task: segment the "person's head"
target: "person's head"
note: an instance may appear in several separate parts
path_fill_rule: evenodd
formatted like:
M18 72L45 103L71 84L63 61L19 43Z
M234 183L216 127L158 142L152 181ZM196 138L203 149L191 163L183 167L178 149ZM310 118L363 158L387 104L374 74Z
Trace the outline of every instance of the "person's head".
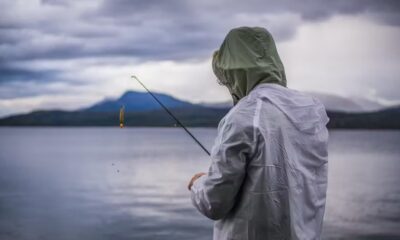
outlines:
M274 40L271 35L266 29L258 27L239 27L231 30L225 38L219 50L214 52L212 63L213 70L220 84L225 85L229 90L235 104L242 98L246 96L256 86L261 83L275 83L286 87L286 79L283 65L277 52Z

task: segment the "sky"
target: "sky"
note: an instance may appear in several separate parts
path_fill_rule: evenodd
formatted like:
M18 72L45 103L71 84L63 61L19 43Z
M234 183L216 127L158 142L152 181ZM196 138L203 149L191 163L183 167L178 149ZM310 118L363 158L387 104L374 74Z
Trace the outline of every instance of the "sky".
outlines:
M128 90L144 90L129 77L136 74L152 91L167 93L192 102L220 102L230 100L230 96L224 87L218 84L211 68L211 55L219 46L231 28L243 26L259 26L268 29L273 35L287 75L288 87L302 91L326 93L347 97L365 98L388 106L400 103L400 0L338 0L334 1L316 0L284 0L280 1L260 0L235 1L219 0L186 1L176 0L0 0L0 117L40 109L61 109L72 110L82 108L107 98L116 98Z

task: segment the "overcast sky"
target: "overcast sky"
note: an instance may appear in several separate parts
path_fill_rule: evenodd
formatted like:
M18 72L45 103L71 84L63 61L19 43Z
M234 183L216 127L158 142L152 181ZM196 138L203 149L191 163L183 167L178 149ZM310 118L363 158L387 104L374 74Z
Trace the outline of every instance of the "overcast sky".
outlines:
M217 102L231 99L224 88L218 85L212 72L210 56L214 50L218 49L224 37L231 28L242 26L259 26L267 28L273 35L286 70L289 87L301 90L335 94L343 96L367 98L385 104L400 104L400 0L338 0L334 1L312 0L275 1L261 0L234 1L216 0L187 1L173 0L0 0L0 116L40 109L75 109L89 105L105 98L115 98L127 90L142 90L139 85L130 79L130 75L135 74L153 90L170 94L182 99L194 102Z

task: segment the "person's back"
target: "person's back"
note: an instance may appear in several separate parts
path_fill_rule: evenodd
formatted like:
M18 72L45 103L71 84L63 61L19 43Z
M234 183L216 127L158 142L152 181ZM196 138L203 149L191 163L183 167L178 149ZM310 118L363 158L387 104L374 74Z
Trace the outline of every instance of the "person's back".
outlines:
M216 220L214 230L214 239L241 239L320 239L327 187L327 147L328 133L326 126L328 119L324 108L320 102L306 95L283 86L282 82L259 81L242 94L231 86L230 92L239 95L237 103L221 121L218 130L218 135L212 151L212 163L207 175L201 177L192 185L192 202L200 212L212 219ZM253 67L243 76L239 72L239 82L241 76L248 81L244 84L249 87L249 76L256 77ZM242 34L252 34L251 28L241 28L232 31L238 31ZM230 73L220 72L214 65L214 71L226 76ZM283 79L285 74L277 72ZM264 72L256 69L256 73ZM260 29L255 29L258 35Z

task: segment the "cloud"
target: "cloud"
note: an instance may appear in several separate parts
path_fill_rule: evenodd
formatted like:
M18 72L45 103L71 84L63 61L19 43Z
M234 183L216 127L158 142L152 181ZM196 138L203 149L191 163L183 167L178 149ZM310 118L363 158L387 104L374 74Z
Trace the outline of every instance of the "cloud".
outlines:
M159 0L144 1L138 0L109 0L99 1L87 0L76 2L59 0L33 1L8 1L2 0L0 4L3 10L0 19L2 27L0 32L2 59L62 59L88 57L105 57L128 56L152 60L179 60L193 58L206 57L213 48L218 45L225 34L232 27L249 24L260 24L269 28L278 41L288 40L294 37L297 27L304 21L321 21L338 14L356 14L365 13L370 17L386 24L400 24L400 2L387 0L381 1L351 0L329 1L308 1L306 5L303 1L270 1L252 0L244 2L238 1L234 3L230 1L193 1L189 2L180 0L163 1ZM288 22L288 15L292 20Z
M32 70L24 68L9 67L0 65L0 73L1 71L0 80L0 85L3 85L4 83L13 82L17 82L36 81L41 82L45 80L56 79L57 79L57 71L55 70L44 71L40 70Z
M84 0L78 1L56 0L0 0L0 101L7 101L7 109L11 106L13 101L19 102L17 109L30 98L47 98L62 96L69 99L78 93L87 101L95 101L107 96L116 96L132 86L123 80L134 69L147 79L154 89L174 94L182 98L197 101L230 99L223 90L215 90L214 79L209 67L210 54L219 46L229 29L244 25L266 27L271 31L282 53L289 76L294 79L293 88L323 91L326 86L334 93L362 95L364 90L357 89L376 89L376 98L396 101L398 97L391 86L397 86L399 55L397 44L400 40L398 33L400 26L400 2L395 0L348 0L326 1L315 0L303 1L277 1L263 0L233 1L224 0L218 1L148 0ZM49 101L34 101L37 108L46 107ZM62 98L56 98L62 106ZM332 76L326 73L335 70ZM351 80L347 85L341 83ZM387 84L379 84L382 80ZM76 103L70 101L71 106Z
M353 17L347 16L333 17L330 21L320 24L307 24L300 27L296 38L292 41L283 43L278 46L285 65L290 87L302 90L333 93L350 97L355 96L365 98L371 98L370 90L374 89L375 95L373 100L382 101L384 97L388 102L400 99L397 89L400 89L400 82L398 78L400 74L400 49L397 44L400 40L400 29L393 26L382 26L368 22L361 16Z

